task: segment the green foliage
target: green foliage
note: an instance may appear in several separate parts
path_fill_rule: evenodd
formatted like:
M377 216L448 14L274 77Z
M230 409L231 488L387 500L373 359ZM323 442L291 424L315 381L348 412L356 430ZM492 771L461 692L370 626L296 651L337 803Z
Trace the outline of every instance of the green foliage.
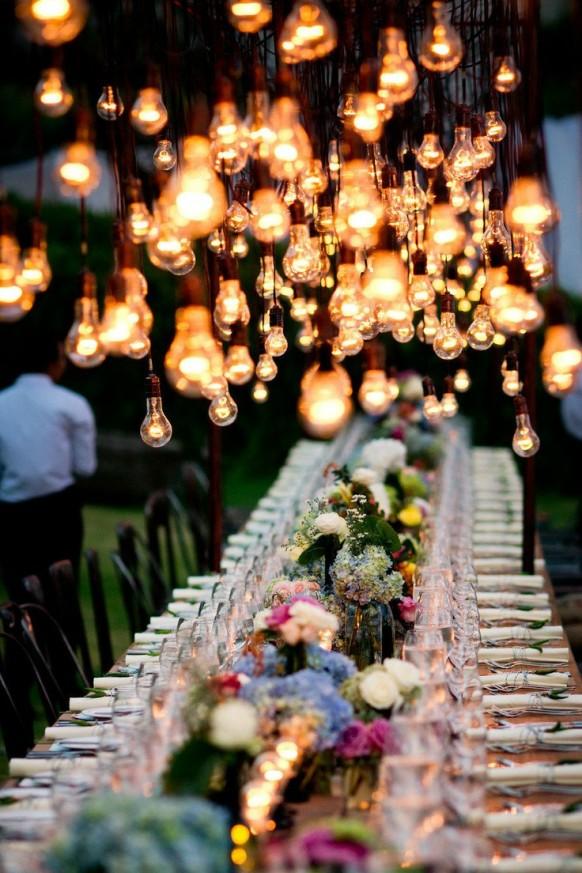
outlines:
M218 748L200 737L192 737L178 749L171 759L167 770L164 776L164 790L166 794L204 796L208 795L213 776L225 756Z
M398 535L394 529L384 518L374 515L366 515L364 516L358 516L355 520L351 522L352 532L354 536L354 544L361 543L363 548L364 545L377 546L382 547L388 553L399 552L401 545ZM355 546L351 549L355 554L359 553Z

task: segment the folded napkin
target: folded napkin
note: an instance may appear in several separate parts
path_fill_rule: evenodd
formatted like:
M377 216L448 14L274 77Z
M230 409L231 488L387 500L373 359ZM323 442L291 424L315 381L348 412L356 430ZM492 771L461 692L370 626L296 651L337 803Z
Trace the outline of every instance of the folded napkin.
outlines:
M523 531L522 523L518 521L509 521L501 519L497 521L476 521L473 525L473 536L477 533L486 533L490 535L495 534L505 534L509 533L522 535Z
M273 530L274 517L272 517L270 522L254 520L250 520L246 523L245 527L245 531L251 533L262 534L269 533Z
M521 545L494 544L490 545L478 544L474 544L473 549L473 559L501 558L520 558L522 553L522 549Z
M487 768L487 780L490 785L513 785L517 786L534 784L577 785L582 785L582 763L573 763L557 765L538 763L501 767Z
M485 607L479 609L479 614L481 621L486 622L498 622L510 620L512 621L528 623L540 621L550 621L552 613L551 608L541 608L527 609L495 607Z
M135 676L105 676L103 677L95 677L93 681L93 687L98 690L111 690L125 685L129 685L135 681Z
M277 514L277 508L273 507L267 508L263 507L261 508L256 508L251 512L250 519L254 521L265 522L272 524Z
M18 778L50 772L58 768L59 770L71 767L94 768L97 764L97 757L69 758L53 757L51 758L12 758L9 762L9 777Z
M506 662L521 661L551 663L567 663L569 651L567 647L547 647L541 651L532 647L484 647L479 649L479 663L490 662L490 661L500 663Z
M521 532L506 533L496 532L490 532L478 530L474 530L472 537L473 545L521 545L523 538Z
M582 832L582 812L562 813L558 812L554 813L531 811L526 812L510 812L490 813L485 816L485 826L487 831L492 834L501 833L527 833L549 831ZM529 862L525 862L523 866L524 872L531 873Z
M477 601L479 606L484 605L500 605L513 607L526 606L534 606L541 607L546 606L549 602L549 596L547 592L543 591L536 593L521 593L517 591L491 591L478 589L477 594Z
M159 654L154 655L146 653L127 654L125 657L125 661L126 665L136 665L156 663L159 662Z
M142 632L136 632L134 635L134 643L139 644L146 643L144 644L153 643L161 643L166 638L173 636L171 631L161 633L153 631L146 631Z
M193 615L198 613L201 602L207 602L205 601L198 601L194 602L183 600L178 601L172 601L167 604L168 611L175 614L179 617L183 614Z
M473 562L474 569L478 573L511 573L509 574L519 573L521 569L521 561L508 558L476 558ZM545 564L544 559L536 559L534 563L535 569L539 572L543 571Z
M556 722L547 722L545 727L524 725L508 728L502 728L488 729L486 735L486 741L488 745L522 745L541 746L548 745L552 746L561 745L565 746L582 744L582 729L574 728L567 728L555 730Z
M237 561L232 559L222 557L220 564L220 568L222 573L227 573L234 570L237 565Z
M211 574L199 575L189 575L187 578L187 585L190 587L212 587L220 581L220 575L216 573ZM229 538L230 541L233 538Z
M582 694L566 694L561 698L555 699L536 693L519 693L515 694L505 694L483 695L483 708L507 710L512 709L535 710L542 709L561 710L582 709Z
M247 550L246 547L238 545L230 545L226 546L223 552L223 557L233 560L239 560L245 556Z
M534 575L524 574L486 574L481 576L477 576L477 586L491 590L499 588L501 589L516 588L526 590L538 590L543 588L545 580L543 575L538 574Z
M74 712L80 712L86 709L102 708L103 707L111 707L113 698L110 695L92 698L87 696L85 697L77 697L69 699L69 711Z
M76 726L60 726L58 723L54 725L46 727L44 735L45 739L50 740L73 739L79 738L88 739L98 739L101 734L95 734L95 725L87 723L87 726L80 725ZM113 730L112 725L103 725L100 730L110 732Z
M563 639L564 635L563 627L556 625L545 625L541 628L530 628L526 626L516 625L513 626L481 628L480 634L482 642L521 641L552 640Z
M209 589L183 588L178 588L172 590L172 596L175 601L179 601L202 602L211 599L211 592Z
M502 686L510 688L524 688L528 687L535 688L566 688L571 677L571 674L567 672L555 672L539 674L534 672L522 671L510 671L483 675L480 676L482 687L487 688L493 686Z
M582 873L582 857L573 856L546 852L542 853L528 853L526 859L522 856L517 858L509 857L497 858L492 862L479 862L476 869L480 873Z
M154 616L150 618L148 628L152 630L167 630L174 631L177 629L179 618L174 616L161 615L163 616Z

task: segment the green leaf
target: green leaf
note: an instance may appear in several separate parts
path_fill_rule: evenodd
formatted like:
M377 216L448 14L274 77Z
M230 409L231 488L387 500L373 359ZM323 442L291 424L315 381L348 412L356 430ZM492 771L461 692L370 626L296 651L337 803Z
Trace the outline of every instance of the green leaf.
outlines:
M517 609L521 611L531 611L535 608L532 606L518 606Z
M401 550L401 543L398 535L392 526L383 518L376 516L370 516L365 519L364 526L365 532L368 536L368 544L382 546L389 552L395 552Z
M351 477L347 465L343 465L338 469L333 470L333 476L336 482L342 482L348 485L351 481Z
M537 675L544 676L552 674L554 671L553 667L549 669L541 669L533 671L534 675Z
M174 755L170 760L168 769L164 775L164 791L169 794L187 794L201 796L205 796L208 791L213 773L222 758L221 752L205 740L195 737L185 743Z
M551 641L548 639L528 643L528 646L537 650L538 652L543 653L545 644L549 643Z
M540 629L544 627L544 626L548 624L548 620L545 620L541 621L534 621L529 623L528 626L531 629Z
M546 729L545 733L557 733L568 729L559 721L554 725L554 726L548 729Z
M92 688L90 687L85 687L84 689L87 693L89 697L94 698L101 698L107 696L107 691L105 690Z
M568 696L567 692L560 688L557 688L552 690L545 695L552 700L557 700L566 699Z
M572 813L582 809L582 800L578 800L570 803L566 805L562 808L562 813Z
M321 536L307 547L300 555L296 562L303 566L312 564L324 558L325 557L328 545L326 541L331 539L331 536ZM337 537L333 537L337 540Z

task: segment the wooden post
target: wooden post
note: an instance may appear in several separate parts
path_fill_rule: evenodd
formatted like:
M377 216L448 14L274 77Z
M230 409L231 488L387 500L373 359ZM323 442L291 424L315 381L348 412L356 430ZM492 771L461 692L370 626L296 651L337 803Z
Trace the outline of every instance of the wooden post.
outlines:
M209 420L208 425L209 498L209 532L208 559L209 569L213 572L220 571L223 531L221 449L222 441L219 427ZM219 289L219 266L217 257L203 245L206 259L209 288L209 301L211 314L214 310L214 306Z
M530 574L534 573L535 559L536 522L536 497L535 456L524 460L523 481L524 490L523 499L523 530L522 569L524 573ZM530 418L533 427L536 428L536 334L532 332L526 335L524 342L523 369L524 387L524 395L527 401Z

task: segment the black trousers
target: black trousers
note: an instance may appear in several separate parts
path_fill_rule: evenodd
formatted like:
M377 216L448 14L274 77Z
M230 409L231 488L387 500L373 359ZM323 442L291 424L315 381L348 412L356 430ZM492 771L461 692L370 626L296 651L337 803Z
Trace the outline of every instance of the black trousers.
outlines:
M83 537L83 527L81 502L76 485L65 490L30 500L13 503L0 502L0 575L11 599L17 602L25 602L29 599L22 584L22 579L29 575L37 575L43 583L47 576L48 567L56 561L69 559L78 573Z

